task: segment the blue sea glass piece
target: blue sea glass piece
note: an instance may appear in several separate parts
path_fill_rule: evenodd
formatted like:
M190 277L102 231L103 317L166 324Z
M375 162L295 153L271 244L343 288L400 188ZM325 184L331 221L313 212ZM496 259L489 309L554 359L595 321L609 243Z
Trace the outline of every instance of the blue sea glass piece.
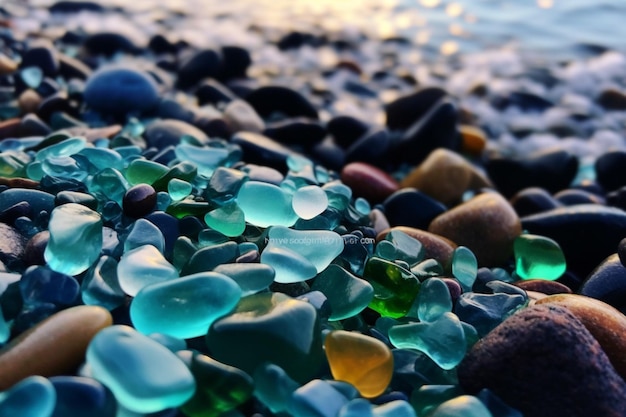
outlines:
M151 245L144 245L125 253L118 264L117 273L120 286L125 293L131 296L135 296L145 286L178 278L179 274L175 267L168 262L157 248Z
M267 227L275 225L288 226L293 226L298 219L298 217L292 207L292 196L287 192L281 188L275 185L258 181L247 181L241 187L237 196L237 203L244 214L247 222L259 227Z

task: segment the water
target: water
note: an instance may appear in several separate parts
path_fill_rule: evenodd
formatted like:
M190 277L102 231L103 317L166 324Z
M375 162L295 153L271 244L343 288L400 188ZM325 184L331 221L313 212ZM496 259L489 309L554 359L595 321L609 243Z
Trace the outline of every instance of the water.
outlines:
M116 7L132 12L133 18L116 12L95 19L87 13L63 18L66 28L118 30L133 36L140 42L159 29L154 20L166 20L175 30L171 34L193 42L229 42L251 47L258 45L257 35L261 32L275 38L290 30L329 34L356 40L363 34L369 39L402 39L428 57L452 55L475 52L487 49L510 49L546 58L570 59L607 49L625 51L626 25L622 24L626 11L626 0L328 0L231 0L227 2L200 0L133 0L106 0L98 2L112 9ZM47 17L45 6L52 4L54 0L3 0L3 6L20 17L17 25L27 29L39 29ZM33 11L31 6L36 6L40 9Z

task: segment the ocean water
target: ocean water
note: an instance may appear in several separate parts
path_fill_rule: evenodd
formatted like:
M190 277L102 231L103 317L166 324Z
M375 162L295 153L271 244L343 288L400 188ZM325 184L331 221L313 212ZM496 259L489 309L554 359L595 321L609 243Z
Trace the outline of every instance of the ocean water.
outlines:
M237 43L250 43L250 27L278 36L289 31L335 34L344 37L364 35L371 39L400 39L419 47L429 56L449 55L501 48L519 51L549 58L568 59L590 54L606 49L626 52L626 0L227 0L108 0L97 2L111 8L119 16L94 19L84 15L65 18L67 27L81 26L87 30L101 28L139 34L156 30L154 19L172 21L172 32L181 37L218 32L210 35L222 39L230 39ZM55 0L2 0L1 4L21 17L20 23L30 29L45 17L46 9ZM133 14L131 18L118 10Z

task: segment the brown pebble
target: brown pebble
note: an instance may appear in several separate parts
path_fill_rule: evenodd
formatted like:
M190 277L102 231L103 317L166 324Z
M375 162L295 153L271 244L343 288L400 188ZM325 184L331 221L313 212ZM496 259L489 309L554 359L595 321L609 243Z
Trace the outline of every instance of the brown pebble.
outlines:
M74 127L66 129L71 135L76 136L81 136L86 138L89 142L93 142L94 140L99 139L105 138L112 139L122 131L122 125L113 125L97 128L90 128L79 126Z
M38 189L40 185L38 181L33 180L25 178L14 178L0 177L0 185L6 186L10 188L19 188L34 189Z
M495 192L487 192L477 196L466 202L457 206L435 218L429 225L428 231L445 237L459 245L468 247L476 256L480 266L498 266L507 262L512 254L513 242L522 232L520 220L513 208L501 195Z
M532 279L528 280L522 280L512 283L516 286L527 291L532 291L542 293L547 295L558 294L571 294L572 292L570 288L565 285L555 281L551 281L542 279Z
M35 90L31 89L27 89L22 92L18 98L18 105L22 113L22 114L35 113L41 103L42 98Z
M104 308L95 306L77 306L58 312L17 337L0 351L0 390L5 390L24 378L34 375L39 375L47 377L58 375L73 374L84 360L86 350L92 338L102 329L112 324L112 318L109 312Z
M553 417L557 416L580 417L598 416L609 417L626 417L626 384L615 370L598 342L576 316L566 308L556 305L534 305L515 313L474 345L457 369L460 386L470 395L487 388L526 417Z
M424 193L449 206L458 204L461 200L464 193L469 190L474 190L491 186L490 181L476 168L464 158L455 152L446 149L440 148L430 153L426 159L400 182L400 187L413 187Z
M397 226L392 228L381 231L376 238L377 242L381 240L392 230L396 230L401 231L421 242L424 248L426 258L431 258L436 260L445 267L448 265L452 258L454 250L457 246L454 242L442 236L437 235L424 230L405 226Z
M536 304L541 304L558 305L566 308L570 311L580 320L599 343L618 373L626 380L626 316L613 307L599 300L581 295L573 294L556 294L536 301Z
M18 69L18 64L17 62L13 60L5 54L1 52L0 53L0 76L2 76L10 74L14 72Z
M397 181L386 172L372 165L361 162L354 162L345 165L341 172L341 178L342 182L351 188L355 197L362 197L373 203L377 203L382 201L400 188Z
M486 148L487 142L487 137L485 132L481 129L477 127L469 125L460 125L459 130L462 139L461 144L461 151L472 156L480 156Z
M8 138L18 137L21 120L20 118L12 118L0 122L0 140Z
M626 109L626 94L622 91L613 87L609 87L601 92L597 99L598 103L605 108L609 110L622 110Z

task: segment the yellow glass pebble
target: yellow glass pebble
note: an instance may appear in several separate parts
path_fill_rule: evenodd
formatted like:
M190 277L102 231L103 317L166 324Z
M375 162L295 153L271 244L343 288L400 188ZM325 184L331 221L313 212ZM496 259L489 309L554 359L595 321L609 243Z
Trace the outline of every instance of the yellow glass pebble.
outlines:
M335 380L345 381L353 385L363 397L370 398L380 395L385 391L391 380L393 373L393 357L390 349L383 343L375 338L358 333L340 330L336 330L327 334L325 341L325 350L332 374Z

